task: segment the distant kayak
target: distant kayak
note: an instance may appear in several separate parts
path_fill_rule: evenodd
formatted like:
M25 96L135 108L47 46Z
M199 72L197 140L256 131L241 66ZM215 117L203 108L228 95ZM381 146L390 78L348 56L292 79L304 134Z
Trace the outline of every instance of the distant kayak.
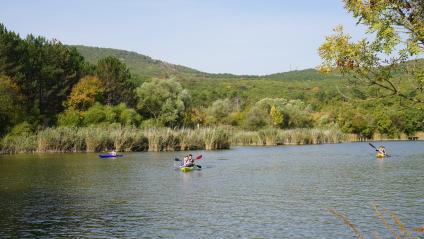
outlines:
M100 154L99 157L102 158L113 158L122 157L125 155L119 155L105 154Z
M376 158L385 158L386 156L386 155L381 153L377 153L376 156Z

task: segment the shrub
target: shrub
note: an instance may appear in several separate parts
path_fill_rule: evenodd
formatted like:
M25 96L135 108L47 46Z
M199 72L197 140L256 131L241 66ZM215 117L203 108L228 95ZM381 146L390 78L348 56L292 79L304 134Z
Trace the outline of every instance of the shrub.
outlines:
M93 107L89 108L85 113L84 111L84 121L83 119L84 125L91 125L100 123L106 121L106 114L102 105L98 103L96 103Z
M82 122L82 119L81 114L79 111L70 109L58 115L58 126L62 126L75 127L81 126Z

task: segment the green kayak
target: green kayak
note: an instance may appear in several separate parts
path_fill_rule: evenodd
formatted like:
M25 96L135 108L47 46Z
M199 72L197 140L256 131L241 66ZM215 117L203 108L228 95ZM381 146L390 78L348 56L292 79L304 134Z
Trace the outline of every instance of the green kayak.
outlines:
M180 171L183 172L188 172L193 171L194 167L180 167Z

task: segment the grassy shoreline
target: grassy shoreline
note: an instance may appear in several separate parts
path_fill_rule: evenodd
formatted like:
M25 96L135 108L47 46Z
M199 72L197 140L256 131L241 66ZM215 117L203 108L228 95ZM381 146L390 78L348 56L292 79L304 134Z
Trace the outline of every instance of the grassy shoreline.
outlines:
M231 128L213 127L194 129L183 128L181 129L159 128L142 129L133 127L112 127L108 128L94 127L85 127L81 128L67 127L60 127L58 128L48 128L35 134L8 135L1 140L0 149L0 154L29 153L70 152L100 152L115 149L122 152L141 151L153 151L151 152L192 150L201 149L205 150L228 149L232 146L262 146L285 145L323 144L361 141L354 135L345 134L336 129L292 129L288 130L274 129L267 129L256 131L242 131Z

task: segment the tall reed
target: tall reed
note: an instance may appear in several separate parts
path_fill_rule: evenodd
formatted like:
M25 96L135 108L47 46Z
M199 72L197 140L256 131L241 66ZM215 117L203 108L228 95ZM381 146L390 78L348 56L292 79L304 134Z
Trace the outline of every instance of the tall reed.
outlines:
M134 127L117 127L119 128L112 129L110 133L111 141L113 142L114 148L115 150L120 151L127 151L125 152L134 151L143 151L147 149L148 147L148 140L144 135L142 131Z
M143 131L146 136L148 140L148 151L152 151L156 152L161 151L173 151L180 150L180 139L178 136L178 132L169 128L150 128Z
M310 144L337 143L347 140L346 135L335 129L299 129L283 130L270 128L258 131L244 131L228 128L211 127L194 129L181 128L183 129L158 128L141 129L134 127L110 126L104 127L85 127L81 128L71 127L48 128L40 131L36 134L23 137L19 136L7 136L2 140L1 149L1 153L40 152L77 152L81 151L92 152L97 152L109 150L113 148L119 151L169 151L203 149L209 150L220 149L227 149L232 145L273 145L296 144Z
M6 135L1 141L0 148L1 148L0 152L4 154L21 153L28 153L35 152L37 149L37 136L35 135L28 135L12 136Z
M178 136L180 140L180 150L188 150L203 149L203 140L201 139L200 130L196 129L196 130L184 128L177 131Z
M48 128L39 132L37 135L37 152L72 152L83 151L85 148L84 139L79 132L78 128L68 127L61 127L57 128Z
M277 145L277 141L278 133L280 131L270 128L269 128L262 130L258 131L259 140L262 141L262 145L272 146L273 145Z
M227 131L222 128L212 128L208 127L210 128L203 128L199 129L199 133L204 141L204 147L206 150L223 149L228 149L230 146L229 135Z
M81 134L84 138L84 140L86 147L86 151L89 152L95 152L106 151L112 148L113 148L113 142L111 138L110 137L110 133L108 129L101 128L97 128L87 127L85 128L81 128Z
M257 131L238 131L234 132L231 138L231 143L237 145L272 145L311 144L338 143L346 141L346 135L338 130L334 129L293 129L287 130L268 128L268 129Z
M255 145L260 146L258 145L263 145L263 140L258 133L259 132L253 131L242 131L234 130L231 135L230 139L231 145L237 145L241 146L246 145Z

